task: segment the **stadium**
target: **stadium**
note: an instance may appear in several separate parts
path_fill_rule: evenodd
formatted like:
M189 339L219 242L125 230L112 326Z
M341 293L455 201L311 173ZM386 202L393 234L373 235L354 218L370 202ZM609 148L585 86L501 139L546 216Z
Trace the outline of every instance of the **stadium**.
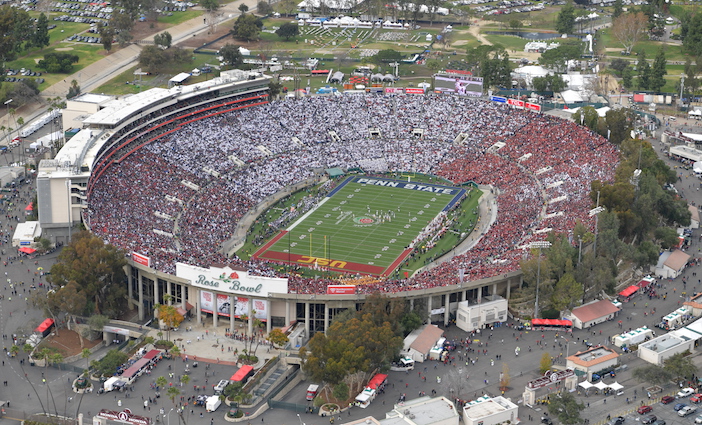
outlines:
M473 301L493 295L508 297L511 289L521 284L519 264L529 243L544 239L549 232L569 232L579 221L594 230L594 221L588 215L590 181L612 181L618 157L616 149L601 137L572 122L496 103L445 94L415 94L324 96L269 102L267 76L232 70L206 83L151 91L103 102L98 111L80 119L84 128L63 147L55 159L40 162L37 181L41 225L57 232L81 220L93 233L129 253L129 300L143 318L168 293L185 314L192 314L198 322L232 320L245 314L266 321L268 329L302 323L307 335L325 330L335 314L360 303L365 295L378 292L427 302L429 319L447 322L459 301ZM403 261L422 243L449 228L439 219L473 189L478 189L494 202L481 201L485 212L468 251L456 250L407 277L401 275ZM242 252L251 226L281 201L300 191L310 191L292 207L279 211L256 252ZM358 241L335 232L344 224L357 233ZM407 230L385 235L383 229L401 222ZM351 272L341 280L323 271L329 269ZM301 273L292 265L312 267L320 273ZM504 320L506 311L495 311L491 321ZM365 199L385 202L381 211ZM419 176L429 176L430 183L414 183ZM376 242L367 242L366 235L383 236ZM79 98L67 108L80 111ZM407 197L417 205L400 204Z

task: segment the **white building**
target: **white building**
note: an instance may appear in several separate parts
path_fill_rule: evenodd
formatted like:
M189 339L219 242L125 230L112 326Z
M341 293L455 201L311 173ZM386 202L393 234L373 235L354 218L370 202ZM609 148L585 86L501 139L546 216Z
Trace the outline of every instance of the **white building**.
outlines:
M105 104L114 99L114 96L108 95L88 93L84 93L66 101L66 107L62 112L62 129L67 130L71 128L82 128L82 121L89 116L97 112L105 106Z
M452 402L444 397L432 398L427 396L407 401L401 404L396 404L391 412L386 413L386 418L379 421L381 425L459 425L459 414Z
M463 423L466 425L495 425L508 422L513 423L517 423L518 415L518 406L506 398L500 396L493 398L484 396L465 405L463 409Z
M664 278L675 278L681 274L691 257L687 254L677 248L674 252L665 252L660 255L658 263L655 270L656 274Z
M693 229L696 229L700 227L700 216L699 211L697 207L692 205L688 205L688 210L690 211L691 215L691 223L689 227Z
M587 375L588 380L592 379L592 374L598 372L616 367L619 362L619 354L612 349L602 346L595 346L583 352L579 352L566 358L566 367L573 370L582 372Z
M573 326L579 329L586 329L597 324L613 319L618 314L621 309L608 300L598 300L573 309L570 314L564 316L573 322Z
M502 322L507 320L507 313L508 301L502 297L495 295L490 296L484 296L479 302L467 301L459 302L457 307L456 316L456 325L461 329L467 332L486 327L495 322Z
M423 362L429 359L429 354L432 349L442 337L444 331L436 326L429 324L412 332L405 338L403 354L408 356L417 362Z
M694 346L694 340L683 334L679 334L679 331L673 331L644 343L639 345L637 352L640 358L655 365L661 366L665 360L676 354L684 352L688 350L692 351Z
M21 247L19 246L27 247L31 246L34 242L35 238L41 236L42 230L39 222L35 221L30 221L26 222L18 223L17 224L13 237L12 242L12 247Z

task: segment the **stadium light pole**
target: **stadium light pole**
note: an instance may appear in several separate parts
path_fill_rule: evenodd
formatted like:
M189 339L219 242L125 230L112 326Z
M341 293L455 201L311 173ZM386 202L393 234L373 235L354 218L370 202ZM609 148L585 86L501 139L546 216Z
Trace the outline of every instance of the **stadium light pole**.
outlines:
M537 263L537 276L536 291L534 311L534 318L538 318L538 309L539 293L540 275L540 271L541 257L542 249L549 248L552 244L547 241L534 241L529 244L529 248L535 249L539 249L539 255Z
M590 217L595 216L595 220L596 220L595 224L596 226L595 231L595 235L593 247L593 253L596 258L597 237L598 233L598 217L599 213L605 211L605 208L600 206L599 205L600 192L598 190L597 202L597 206L589 211L589 215Z

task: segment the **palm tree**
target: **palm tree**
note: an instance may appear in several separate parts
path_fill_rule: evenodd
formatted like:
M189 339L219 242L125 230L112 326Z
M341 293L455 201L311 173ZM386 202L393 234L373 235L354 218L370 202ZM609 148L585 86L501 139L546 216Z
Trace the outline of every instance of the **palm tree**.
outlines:
M89 374L90 363L89 359L91 355L92 354L90 350L86 348L84 348L81 352L81 357L85 359L86 359L86 369L85 373L87 377Z

